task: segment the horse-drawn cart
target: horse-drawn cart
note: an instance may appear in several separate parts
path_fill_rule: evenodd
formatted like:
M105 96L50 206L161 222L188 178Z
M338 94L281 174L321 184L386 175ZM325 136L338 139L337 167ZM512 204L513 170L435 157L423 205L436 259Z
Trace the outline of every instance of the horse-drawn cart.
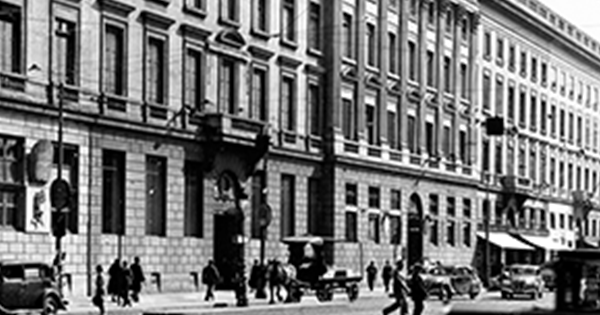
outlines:
M362 280L362 276L347 269L328 268L325 263L323 256L323 251L324 241L321 237L307 236L298 236L283 239L283 243L288 244L289 254L289 263L295 267L297 271L296 279L292 282L289 293L292 302L299 302L303 293L309 290L314 291L319 301L332 301L334 292L338 291L342 291L346 293L350 301L358 299L359 289L358 283Z

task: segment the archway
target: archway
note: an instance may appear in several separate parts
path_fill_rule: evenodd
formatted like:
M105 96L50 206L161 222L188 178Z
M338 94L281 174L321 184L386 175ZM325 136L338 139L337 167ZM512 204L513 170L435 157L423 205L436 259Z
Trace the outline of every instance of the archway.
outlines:
M408 215L407 256L407 266L411 266L416 263L421 261L423 257L423 209L420 197L415 192L410 198L408 209Z

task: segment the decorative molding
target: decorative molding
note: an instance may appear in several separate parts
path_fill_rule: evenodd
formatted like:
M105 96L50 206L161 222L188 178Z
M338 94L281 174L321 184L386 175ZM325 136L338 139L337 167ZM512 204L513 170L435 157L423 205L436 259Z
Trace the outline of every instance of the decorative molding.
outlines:
M277 62L282 66L293 68L296 68L302 64L302 61L300 60L289 57L287 56L281 55L277 58Z
M355 67L348 67L348 68L342 71L342 77L352 79L357 79L357 72Z
M220 32L219 33L216 38L217 41L222 43L239 49L240 48L246 45L246 41L244 38L237 30L233 29L227 29Z
M167 29L176 22L174 21L176 20L148 11L144 10L140 14L145 24L150 24L162 29Z
M365 75L365 83L370 85L381 86L382 84L379 75L369 73Z
M158 4L166 7L167 6L170 4L170 0L147 0L145 1L156 3Z
M206 41L212 34L212 32L202 28L187 23L183 23L180 25L180 29L183 35L186 36L192 37L202 41Z
M473 13L472 15L471 24L471 28L472 32L475 32L477 29L480 23L480 21L481 15L478 13Z
M130 5L122 2L118 0L100 0L100 5L102 10L106 10L125 17L135 10L135 6Z
M258 59L264 60L268 60L272 57L273 57L275 53L269 50L259 46L250 44L248 48L248 52L254 57Z
M324 67L308 64L307 63L304 67L304 70L306 73L313 74L321 75L325 73L326 71Z

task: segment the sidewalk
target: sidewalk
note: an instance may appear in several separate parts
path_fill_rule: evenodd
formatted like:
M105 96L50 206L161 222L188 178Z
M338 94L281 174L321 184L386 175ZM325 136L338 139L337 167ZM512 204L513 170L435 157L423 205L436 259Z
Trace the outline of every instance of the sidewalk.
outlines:
M107 314L114 315L118 314L127 315L146 313L156 315L168 312L189 313L211 313L217 310L235 310L240 311L246 309L288 307L295 307L324 306L328 305L332 306L349 303L346 294L340 291L335 293L333 301L320 303L312 292L304 295L300 303L290 304L277 303L273 305L268 304L269 299L254 299L254 293L248 293L249 307L237 307L235 296L233 291L215 291L215 300L208 302L204 301L204 291L198 292L169 293L142 294L139 302L130 307L123 308L110 301L110 297L105 297L105 306ZM62 314L73 315L98 315L98 309L91 302L91 297L79 296L74 296L66 298L70 301L66 312ZM359 299L371 298L385 296L383 290L378 288L372 292L362 286L359 295Z

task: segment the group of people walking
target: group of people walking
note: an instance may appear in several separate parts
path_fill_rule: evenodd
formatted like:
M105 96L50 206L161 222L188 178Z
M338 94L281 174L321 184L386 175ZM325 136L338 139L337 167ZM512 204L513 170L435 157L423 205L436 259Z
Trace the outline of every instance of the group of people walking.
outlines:
M95 291L92 301L94 305L98 307L101 315L105 313L104 302L104 297L105 293L111 297L111 301L123 307L132 306L132 302L138 302L143 283L146 281L139 257L135 257L133 264L129 265L127 261L122 261L118 258L114 260L108 270L109 279L105 289L104 270L101 264L96 267Z
M398 260L394 269L388 261L386 261L382 270L381 275L383 281L385 292L389 291L390 282L392 282L392 291L390 295L394 299L393 303L385 307L382 312L385 315L390 314L398 309L401 315L408 315L408 297L412 299L414 306L412 315L421 315L424 309L424 302L427 298L427 290L421 275L424 267L420 264L416 264L411 267L409 271L409 276L407 280L402 274L404 264L402 260ZM367 276L367 284L370 290L373 291L378 271L373 261L371 261L366 270Z

